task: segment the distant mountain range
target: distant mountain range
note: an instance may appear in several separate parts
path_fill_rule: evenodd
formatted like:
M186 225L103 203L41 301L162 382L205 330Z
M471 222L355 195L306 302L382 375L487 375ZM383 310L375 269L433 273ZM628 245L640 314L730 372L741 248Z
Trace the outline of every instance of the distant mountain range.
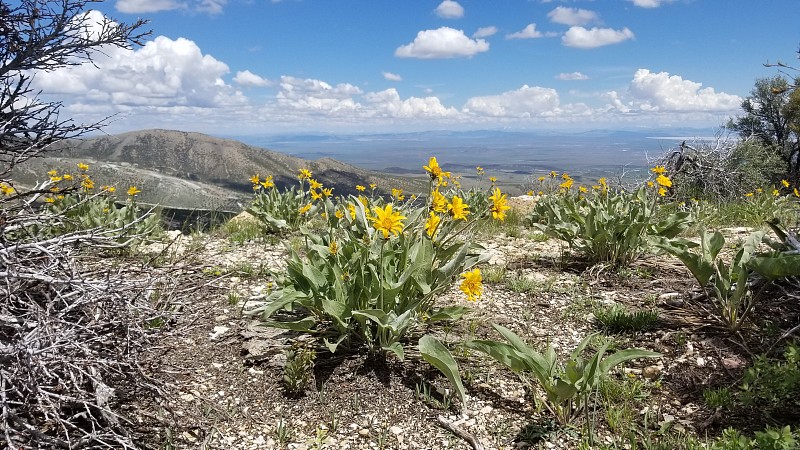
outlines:
M77 171L76 165L80 162L89 164L91 175L98 185L116 185L122 192L133 184L141 189L140 201L172 207L229 210L238 209L251 198L252 188L249 178L256 173L262 177L272 175L277 186L284 187L297 183L297 173L302 167L311 170L315 178L327 187L335 187L334 194L356 193L355 186L376 183L380 192L387 192L394 188L402 188L411 192L420 191L426 184L424 179L393 176L364 169L328 158L311 161L248 145L234 140L218 138L198 133L163 130L144 130L115 135L67 141L53 148L45 157L31 160L16 169L14 180L29 186L45 179L47 171L55 169L62 173Z

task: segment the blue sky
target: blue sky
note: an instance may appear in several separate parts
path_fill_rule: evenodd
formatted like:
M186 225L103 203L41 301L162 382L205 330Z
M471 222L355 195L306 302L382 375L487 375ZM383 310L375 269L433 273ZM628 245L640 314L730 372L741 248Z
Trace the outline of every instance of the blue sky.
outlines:
M396 1L380 0L114 0L95 5L100 13L128 23L140 17L150 20L151 37L145 46L130 50L110 49L95 58L98 68L86 66L37 75L36 82L48 96L65 100L64 113L86 122L116 113L108 132L147 128L164 128L229 135L311 132L369 133L374 132L451 129L582 130L599 128L716 127L735 114L756 78L775 75L778 70L763 67L764 62L780 60L798 66L800 0L599 0L595 1L523 0Z

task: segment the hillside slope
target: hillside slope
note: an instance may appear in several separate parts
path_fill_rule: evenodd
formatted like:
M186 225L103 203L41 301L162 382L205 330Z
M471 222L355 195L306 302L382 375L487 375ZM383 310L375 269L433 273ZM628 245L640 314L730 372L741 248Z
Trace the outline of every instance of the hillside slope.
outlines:
M280 153L250 146L234 140L222 139L198 133L163 130L144 130L121 134L63 142L44 158L29 161L15 174L16 180L28 184L44 179L47 171L55 168L61 171L73 170L78 161L91 164L92 177L100 184L113 184L126 189L128 184L142 187L141 201L186 208L229 209L248 200L252 189L249 179L253 174L274 175L274 180L279 187L286 187L297 182L296 174L300 168L310 168L316 179L326 186L334 186L336 195L354 193L356 184L368 185L375 182L383 193L395 187L418 191L425 184L420 180L369 171L328 158L310 161Z

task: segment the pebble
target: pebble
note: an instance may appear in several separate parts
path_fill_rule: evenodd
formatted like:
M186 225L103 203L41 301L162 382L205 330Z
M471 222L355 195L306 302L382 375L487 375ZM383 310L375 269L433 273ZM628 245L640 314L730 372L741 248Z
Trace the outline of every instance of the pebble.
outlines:
M358 431L358 434L363 437L369 437L370 433L370 430L366 428L363 428Z
M652 365L654 366L649 366L645 367L642 371L642 375L647 379L652 380L657 378L661 375L662 369L658 366Z

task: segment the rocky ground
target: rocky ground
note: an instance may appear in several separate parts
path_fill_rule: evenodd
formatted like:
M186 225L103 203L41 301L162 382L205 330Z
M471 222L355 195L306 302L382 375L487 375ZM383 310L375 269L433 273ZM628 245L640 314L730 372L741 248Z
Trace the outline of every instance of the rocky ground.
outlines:
M718 432L724 421L703 403L702 389L737 379L749 357L745 349L706 323L688 303L696 287L690 275L676 260L663 256L647 256L623 273L590 269L562 256L562 246L525 228L508 234L478 237L493 254L484 272L485 292L473 305L455 288L438 300L442 305L457 304L473 307L472 312L454 326L433 330L454 349L468 392L466 406L449 404L448 381L409 347L405 360L374 361L363 355L333 355L319 349L308 387L302 395L288 395L282 384L287 349L305 337L262 326L257 320L242 315L243 303L264 297L270 288L269 271L281 271L286 255L283 242L257 240L238 245L216 235L175 236L173 243L148 248L151 264L171 267L164 277L174 300L162 306L176 313L161 344L151 349L149 357L154 377L167 382L166 401L153 402L143 399L137 407L143 424L159 448L257 449L470 449L469 436L488 449L537 448L578 448L583 440L580 427L559 429L517 376L481 355L459 347L457 343L472 337L496 337L490 324L502 324L538 345L551 343L564 355L596 328L591 312L596 305L618 303L634 308L655 308L661 319L652 331L613 335L616 348L638 347L663 353L662 358L632 361L611 375L622 383L635 383L642 395L635 402L635 416L626 418L654 431L703 435ZM615 429L600 417L597 432L599 442L615 442ZM450 430L454 428L465 433L461 437Z

